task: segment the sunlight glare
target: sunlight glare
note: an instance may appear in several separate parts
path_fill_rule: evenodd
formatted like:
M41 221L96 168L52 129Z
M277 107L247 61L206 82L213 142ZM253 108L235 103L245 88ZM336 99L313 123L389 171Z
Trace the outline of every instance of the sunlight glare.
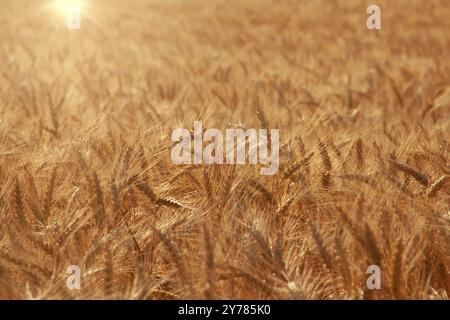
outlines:
M85 11L86 1L84 0L54 0L52 5L55 10L62 14L67 15L74 13L82 13L84 9Z

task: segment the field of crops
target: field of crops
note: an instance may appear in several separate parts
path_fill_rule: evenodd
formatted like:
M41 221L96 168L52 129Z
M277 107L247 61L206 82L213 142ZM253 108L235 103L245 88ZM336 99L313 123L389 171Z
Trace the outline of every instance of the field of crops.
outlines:
M0 299L449 299L450 287L450 2L445 0L352 1L321 0L85 0L81 8L81 28L68 30L64 11L55 9L54 0L0 0ZM279 170L275 175L260 175L261 164L174 164L171 157L173 129L193 129L195 121L202 121L204 128L280 129ZM368 30L366 7L376 2L381 8L382 30ZM378 289L368 286L369 266L379 267L381 283ZM71 288L68 281L74 266L81 270L79 288Z

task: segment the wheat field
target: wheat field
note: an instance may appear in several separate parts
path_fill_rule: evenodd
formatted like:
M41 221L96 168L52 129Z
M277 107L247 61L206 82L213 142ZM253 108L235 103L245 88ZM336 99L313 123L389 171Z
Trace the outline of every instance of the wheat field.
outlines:
M50 0L0 0L0 285L0 299L449 299L450 285L450 2L444 0L376 1L382 9L382 30L368 30L366 8L375 1L291 0L127 0L92 0L82 13L80 30L67 30L64 16L49 9ZM197 119L210 128L280 128L280 169L275 176L260 176L259 165L174 165L171 159L171 132L176 128L191 128ZM373 290L366 285L369 265L381 267L381 288ZM81 269L81 289L69 290L67 267L74 265Z

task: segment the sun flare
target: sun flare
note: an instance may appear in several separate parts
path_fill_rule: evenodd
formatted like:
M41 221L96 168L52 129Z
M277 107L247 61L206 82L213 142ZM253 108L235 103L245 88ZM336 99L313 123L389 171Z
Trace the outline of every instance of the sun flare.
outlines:
M58 12L62 14L67 15L74 13L82 13L86 8L86 1L84 0L54 0L52 4L53 9Z

